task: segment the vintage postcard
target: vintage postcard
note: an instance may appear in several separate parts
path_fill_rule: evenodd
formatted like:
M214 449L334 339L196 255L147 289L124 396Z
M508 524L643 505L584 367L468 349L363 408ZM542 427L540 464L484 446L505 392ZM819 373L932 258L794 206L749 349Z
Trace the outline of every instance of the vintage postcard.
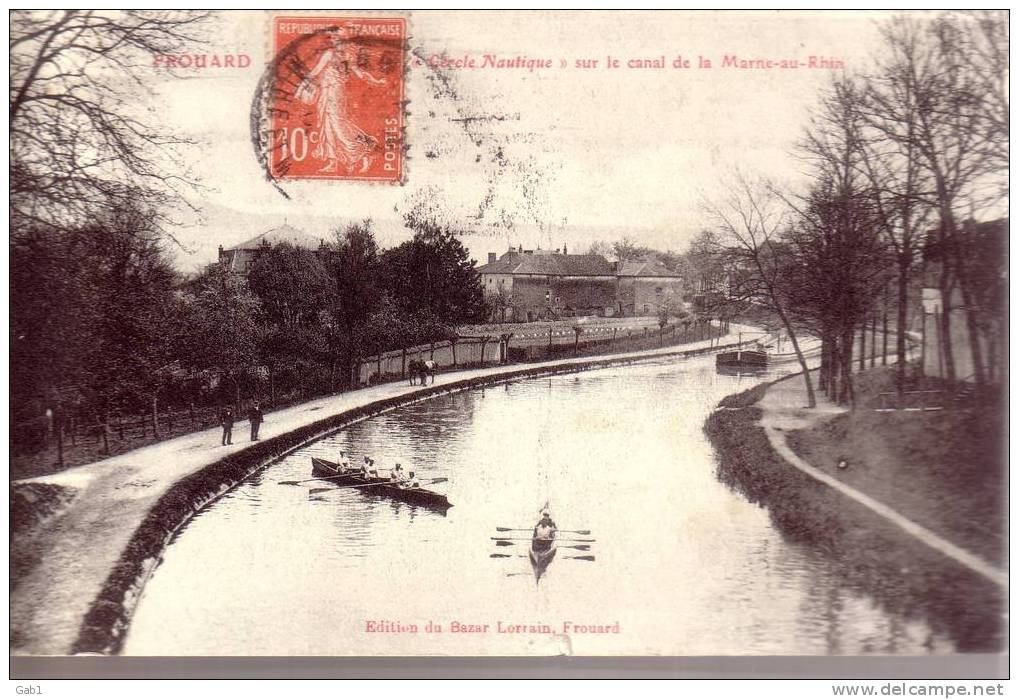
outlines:
M10 14L10 655L19 662L42 656L401 657L983 657L999 670L1008 651L1007 456L1008 17L1006 12L750 11L642 12L154 11L18 10Z

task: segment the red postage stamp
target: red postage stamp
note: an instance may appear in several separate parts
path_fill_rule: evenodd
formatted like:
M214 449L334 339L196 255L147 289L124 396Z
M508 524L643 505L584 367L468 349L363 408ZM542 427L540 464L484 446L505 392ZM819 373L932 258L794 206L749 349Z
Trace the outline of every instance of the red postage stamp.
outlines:
M403 140L404 60L406 24L403 18L297 17L279 16L273 20L273 85L268 97L271 123L268 164L273 179L327 179L401 182L403 174Z

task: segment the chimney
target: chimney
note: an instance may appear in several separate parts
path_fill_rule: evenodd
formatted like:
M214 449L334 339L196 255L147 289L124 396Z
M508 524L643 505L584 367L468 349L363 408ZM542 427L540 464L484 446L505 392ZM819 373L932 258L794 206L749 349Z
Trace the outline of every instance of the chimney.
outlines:
M222 245L219 245L218 250L218 259L222 259L223 258L224 250Z
M563 255L567 255L568 253L566 244L564 242L563 249Z
M490 264L496 262L497 258L496 253L492 252L488 252L488 263Z

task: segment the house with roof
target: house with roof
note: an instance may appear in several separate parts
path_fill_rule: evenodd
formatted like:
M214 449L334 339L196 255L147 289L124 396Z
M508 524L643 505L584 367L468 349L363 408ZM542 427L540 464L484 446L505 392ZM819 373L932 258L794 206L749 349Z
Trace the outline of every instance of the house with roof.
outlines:
M287 243L295 247L316 251L325 245L325 240L289 225L285 223L229 248L219 246L218 255L218 262L234 273L246 276L254 262L262 252L282 243Z
M619 315L630 316L641 316L658 315L665 305L675 311L680 307L683 293L683 281L681 277L670 270L660 260L642 260L640 261L622 261L617 264L617 304Z
M531 321L593 315L607 317L626 315L656 315L668 298L679 298L682 279L658 261L647 261L614 263L597 254L569 254L565 246L560 250L526 250L520 245L497 258L495 253L489 253L487 264L478 268L485 294L492 304L494 319L504 321Z

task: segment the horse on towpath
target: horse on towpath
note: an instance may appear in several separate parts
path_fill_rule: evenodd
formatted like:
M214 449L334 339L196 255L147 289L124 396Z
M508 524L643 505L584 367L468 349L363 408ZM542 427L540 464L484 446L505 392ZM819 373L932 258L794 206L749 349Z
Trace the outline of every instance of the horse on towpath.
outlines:
M415 359L408 362L408 375L411 385L415 385L415 379L419 377L421 385L426 385L427 379L431 377L431 383L434 384L435 374L438 368L438 364L433 360L419 360Z

